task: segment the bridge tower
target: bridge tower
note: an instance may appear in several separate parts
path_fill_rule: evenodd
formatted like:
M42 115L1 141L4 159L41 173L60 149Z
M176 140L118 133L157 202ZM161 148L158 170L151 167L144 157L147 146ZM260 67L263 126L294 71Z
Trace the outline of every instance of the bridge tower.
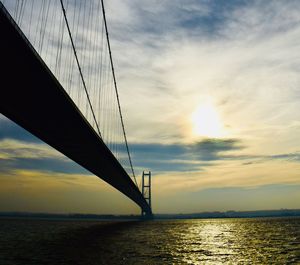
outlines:
M143 170L142 179L142 196L144 197L148 204L151 210L151 171L146 172L144 171ZM147 215L142 209L142 217L150 218L153 216L147 216Z

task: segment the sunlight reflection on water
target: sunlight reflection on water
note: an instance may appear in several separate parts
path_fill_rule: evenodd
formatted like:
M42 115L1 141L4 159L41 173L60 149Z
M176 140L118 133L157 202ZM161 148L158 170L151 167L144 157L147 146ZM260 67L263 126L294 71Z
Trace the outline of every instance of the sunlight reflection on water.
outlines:
M205 220L187 221L183 224L188 226L186 233L182 233L177 240L177 247L173 254L175 256L180 257L184 264L225 264L223 263L242 264L248 263L257 264L268 264L273 263L284 264L288 262L295 263L300 263L300 219L296 220L290 219L221 219L219 220Z
M182 245L184 249L184 254L183 261L189 264L195 264L200 261L207 262L210 260L210 257L214 257L214 264L222 262L222 257L234 254L234 250L231 248L230 244L232 241L231 237L235 236L231 233L233 224L226 224L220 225L220 223L202 222L201 224L193 222L183 240ZM182 252L181 248L178 252Z
M62 221L30 220L10 220L0 219L0 265L37 264L152 264L265 264L300 264L300 218L268 218L266 219L224 219L133 222Z

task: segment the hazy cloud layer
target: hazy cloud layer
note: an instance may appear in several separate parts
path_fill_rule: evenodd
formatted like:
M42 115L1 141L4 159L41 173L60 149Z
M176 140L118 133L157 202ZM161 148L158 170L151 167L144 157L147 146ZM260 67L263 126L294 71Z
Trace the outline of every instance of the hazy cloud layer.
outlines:
M206 168L215 166L226 161L236 161L245 166L253 164L264 163L270 160L288 162L300 162L300 152L272 154L268 155L260 154L248 154L243 151L247 148L241 139L211 139L205 139L192 143L175 143L171 144L155 143L134 143L130 145L131 152L134 164L138 173L145 169L150 169L157 173L170 172L203 172ZM8 172L14 169L39 170L79 174L90 174L86 170L39 140L23 129L7 119L2 120L0 130L0 158L1 172Z
M131 141L173 142L184 141L191 141L189 118L192 112L205 97L213 98L227 131L235 137L258 137L256 147L275 133L280 142L292 133L287 128L300 119L298 110L300 81L298 73L300 62L297 56L298 52L300 32L299 1L225 1L221 2L211 1L189 1L185 4L175 1L150 2L144 3L137 1L113 1L108 4L108 9L114 55L128 134ZM119 4L124 8L116 9Z
M199 207L204 211L223 211L223 209L230 210L257 210L274 209L274 204L278 209L282 208L286 208L286 205L293 209L299 208L300 192L300 185L264 185L259 187L241 187L219 188L214 188L204 189L200 191L192 192L181 191L179 190L173 195L167 194L166 196L160 195L161 204L157 205L155 211L158 213L169 212L178 213L178 208L183 210L179 212L186 213L199 212ZM171 204L169 203L169 199L174 202Z

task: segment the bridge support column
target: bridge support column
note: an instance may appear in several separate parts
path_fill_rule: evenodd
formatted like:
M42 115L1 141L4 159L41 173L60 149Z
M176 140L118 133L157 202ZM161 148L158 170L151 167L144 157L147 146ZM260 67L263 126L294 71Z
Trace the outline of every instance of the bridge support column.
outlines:
M143 170L142 179L142 195L147 202L151 210L152 210L151 205L151 171L146 172L144 171ZM150 219L153 217L152 212L148 213L149 212L145 212L142 208L141 214L143 219Z

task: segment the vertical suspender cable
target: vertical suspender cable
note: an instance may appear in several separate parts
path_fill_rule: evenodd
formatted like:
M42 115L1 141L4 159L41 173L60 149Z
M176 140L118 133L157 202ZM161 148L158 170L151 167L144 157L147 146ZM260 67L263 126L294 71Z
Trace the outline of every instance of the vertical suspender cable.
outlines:
M87 89L86 85L79 62L75 46L73 40L72 36L68 22L66 15L66 12L64 7L63 0L60 0L61 5L68 32L71 42L74 54L79 71L80 75L84 88L88 101L93 117L94 120L100 137L102 138L100 130L96 118L91 102Z
M114 86L116 94L119 112L120 114L121 123L127 151L129 159L130 165L134 179L136 186L138 186L137 183L134 171L130 154L128 144L126 135L125 130L123 119L121 110L120 103L117 86L114 68L111 51L110 43L109 38L107 25L105 12L103 0L101 0L102 9L104 22L107 40L107 42L109 53L111 67L113 78Z

